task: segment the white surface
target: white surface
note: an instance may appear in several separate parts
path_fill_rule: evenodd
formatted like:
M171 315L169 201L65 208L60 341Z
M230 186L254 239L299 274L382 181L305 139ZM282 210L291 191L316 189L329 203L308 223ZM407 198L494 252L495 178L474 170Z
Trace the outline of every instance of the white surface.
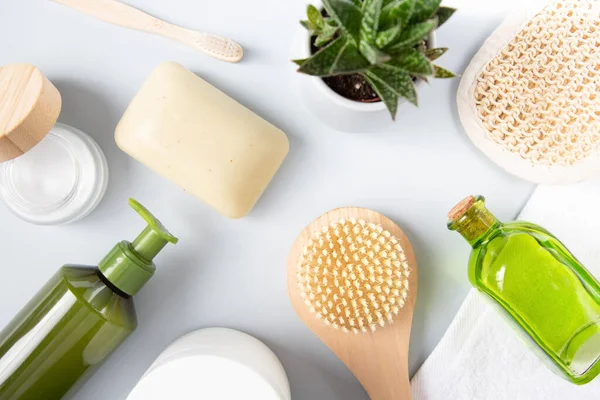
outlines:
M191 332L178 339L160 354L126 400L160 400L171 398L182 400L212 399L217 400L237 400L242 398L268 400L291 400L289 383L282 365L270 349L254 337L235 330L223 328L208 328Z
M453 400L476 399L496 400L513 399L527 399L562 400L566 399L597 400L600 395L600 379L583 386L576 386L555 374L521 341L502 317L473 288L447 333L412 381L414 400ZM600 248L597 243L600 232L600 180L573 186L540 186L536 191L521 214L520 219L541 225L557 236L596 277L600 278Z
M127 205L129 195L139 199L182 240L157 256L158 273L136 297L140 327L81 388L74 400L123 400L163 348L183 334L202 327L225 326L242 330L265 342L280 358L290 379L293 400L367 400L364 390L340 361L302 324L289 303L286 290L286 257L299 231L321 214L337 206L353 205L371 208L387 215L403 228L415 248L419 265L419 289L411 345L410 366L413 373L438 343L468 291L467 260L469 249L460 236L446 230L446 212L468 193L484 194L500 219L514 218L534 187L509 175L487 160L468 140L457 118L455 98L458 80L435 81L420 92L422 107L401 106L396 124L377 134L343 134L323 126L303 107L290 89L289 48L304 1L182 0L130 0L131 4L175 23L228 36L245 45L245 60L236 65L219 62L173 41L115 27L46 0L0 0L0 64L25 61L39 66L63 94L63 110L59 120L88 132L103 147L112 172L106 197L94 213L78 223L62 227L39 227L27 224L0 207L0 326L4 326L64 262L96 264L118 240L133 238L145 224ZM285 131L290 138L291 152L251 215L235 222L222 216L121 152L113 141L113 131L122 113L151 70L164 60L178 61ZM439 64L460 73L484 40L500 22L505 12L520 1L502 1L460 0L461 9L438 33L438 45L452 48Z

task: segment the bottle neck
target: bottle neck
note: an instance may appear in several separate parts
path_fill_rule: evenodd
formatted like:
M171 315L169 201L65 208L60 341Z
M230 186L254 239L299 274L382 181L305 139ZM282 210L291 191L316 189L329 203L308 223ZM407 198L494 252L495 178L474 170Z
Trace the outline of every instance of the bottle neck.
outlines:
M165 247L168 242L161 236L162 235L150 226L147 226L141 234L133 241L132 246L137 253L139 255L149 262L151 262L158 253Z
M124 298L130 298L132 297L128 294L122 291L116 286L107 278L104 276L102 272L98 269L97 270L97 275L100 279L111 291Z
M464 214L455 220L448 223L449 229L456 231L462 235L473 248L478 247L487 236L502 225L497 219L485 206L485 200L480 196Z
M112 286L116 287L118 291L130 296L135 295L154 274L155 270L155 265L139 254L130 243L126 241L122 241L115 246L99 263L98 268L103 277L110 282Z

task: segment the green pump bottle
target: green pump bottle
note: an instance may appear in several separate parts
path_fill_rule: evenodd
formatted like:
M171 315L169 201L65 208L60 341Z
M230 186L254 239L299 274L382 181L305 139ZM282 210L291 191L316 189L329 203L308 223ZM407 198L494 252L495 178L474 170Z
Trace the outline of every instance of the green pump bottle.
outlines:
M142 233L132 242L123 241L117 244L97 266L66 265L61 268L0 334L0 400L51 400L60 399L74 392L103 360L137 328L137 318L132 298L154 274L155 266L152 260L167 243L176 243L178 239L171 235L151 213L135 200L129 199L130 206L140 214L148 224Z
M448 227L460 233L473 248L469 263L469 279L473 286L493 300L502 313L532 347L555 370L568 380L576 384L586 384L600 374L600 284L555 236L537 225L520 221L502 223L495 218L485 206L485 198L470 196L457 205L450 213Z

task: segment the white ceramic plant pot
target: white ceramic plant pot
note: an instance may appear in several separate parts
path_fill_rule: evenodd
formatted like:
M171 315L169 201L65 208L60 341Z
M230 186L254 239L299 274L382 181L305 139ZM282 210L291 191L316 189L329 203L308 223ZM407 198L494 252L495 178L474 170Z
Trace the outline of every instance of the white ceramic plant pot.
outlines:
M296 72L297 67L295 65L293 79L294 89L301 101L308 110L325 124L340 131L347 132L358 132L365 133L378 131L394 123L388 110L383 102L366 103L348 99L338 94L326 85L324 81L320 78ZM311 56L310 37L307 30L298 23L298 28L294 36L294 41L292 59L303 59ZM433 49L436 45L436 37L435 32L431 32L428 38L428 47ZM323 6L320 0L306 2L307 7L310 3L319 9ZM401 118L401 106L408 106L403 99L399 99L399 109L397 119ZM425 81L418 79L416 85L418 90L424 85ZM298 17L298 21L306 19L304 14Z
M189 400L205 399L226 400L253 399L270 400L291 400L289 383L283 367L273 352L265 345L253 337L241 332L224 328L208 328L192 332L176 340L160 354L127 398L127 400L162 400L166 399Z

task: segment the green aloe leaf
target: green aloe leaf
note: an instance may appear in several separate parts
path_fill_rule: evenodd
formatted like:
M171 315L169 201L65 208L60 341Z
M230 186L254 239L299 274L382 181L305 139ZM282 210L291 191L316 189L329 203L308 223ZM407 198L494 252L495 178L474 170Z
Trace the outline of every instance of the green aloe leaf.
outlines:
M416 0L394 0L383 6L380 25L386 28L399 24L402 26L407 26L413 10Z
M392 67L399 68L413 75L420 76L432 76L434 73L434 69L429 59L422 53L412 48L407 48L393 57L391 61L388 62L384 65Z
M355 5L360 8L362 8L363 3L362 0L352 0Z
M307 59L296 59L291 61L293 62L299 66L302 66L303 64L306 60Z
M378 80L387 86L397 94L397 96L404 98L413 104L418 105L416 89L412 78L409 73L396 68L373 66L365 74L374 80Z
M361 40L367 41L370 44L375 44L376 39L379 26L379 20L382 12L383 0L364 0L363 15L360 32Z
M359 42L362 18L362 13L360 8L351 0L323 0L324 6L327 12L338 24L354 43L357 46Z
M423 22L429 19L434 16L440 5L442 0L416 0L415 5L410 21L412 23L418 23Z
M359 44L359 49L361 54L372 64L379 64L384 63L390 60L391 56L381 51L376 47L365 40L361 40Z
M456 74L444 68L437 65L434 65L434 77L437 78L443 79L456 77Z
M375 43L378 48L382 49L386 47L392 43L397 39L398 39L401 33L401 25L396 25L389 29L382 31L378 33L376 38Z
M302 20L301 19L300 24L312 34L313 33L318 29L311 21L306 20Z
M428 21L412 25L408 28L404 30L397 41L393 45L390 49L392 51L399 51L407 47L413 46L423 39L431 30L435 28L437 21L435 20Z
M456 11L456 9L448 7L440 7L437 12L436 15L438 18L438 27L443 25Z
M432 49L427 49L425 52L425 56L431 61L433 61L439 58L448 51L448 48L434 48Z
M307 9L307 16L309 21L315 26L321 29L322 29L325 24L324 21L323 16L322 16L320 11L314 6L313 5L309 5Z
M398 96L396 92L388 85L371 72L367 72L362 75L383 102L389 111L394 121L397 113L398 103Z
M326 24L321 32L317 37L315 41L315 46L320 47L324 46L326 44L332 40L336 34L338 30L338 28L327 25Z
M323 48L306 60L300 67L298 71L307 74L317 76L328 76L360 72L365 70L369 67L370 63L359 51L355 44L343 37L340 37L332 42L327 46Z
M332 18L325 18L325 21L328 26L339 27L336 21Z

